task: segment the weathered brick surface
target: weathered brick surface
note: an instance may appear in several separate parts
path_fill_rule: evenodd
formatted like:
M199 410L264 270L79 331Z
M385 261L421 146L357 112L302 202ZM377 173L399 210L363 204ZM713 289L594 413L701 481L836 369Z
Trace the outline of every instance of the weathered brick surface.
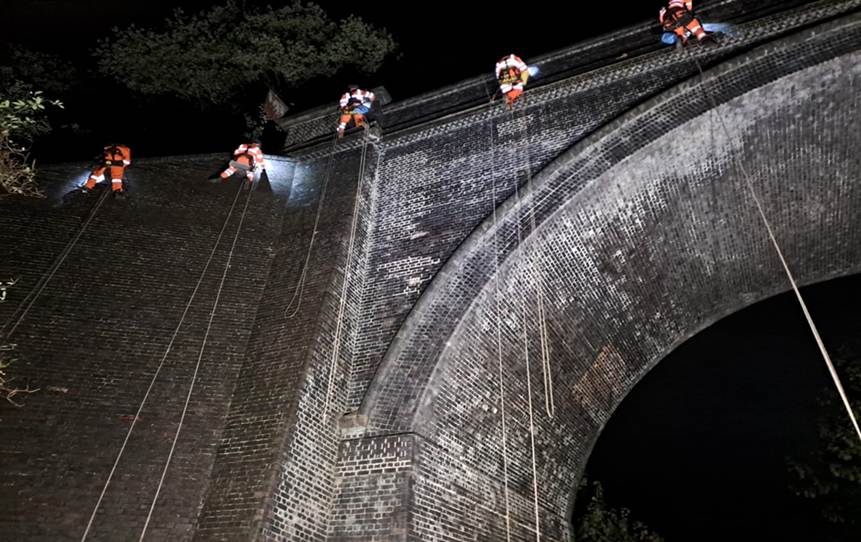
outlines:
M203 180L222 165L223 158L183 157L171 161L137 160L127 172L128 201L107 200L10 339L17 344L21 362L15 366L15 377L43 391L26 399L26 408L1 407L3 536L31 540L79 540L131 422L120 418L134 415L171 338L234 199L238 181L212 186ZM184 425L151 522L148 539L190 540L195 525L236 376L268 269L270 244L280 221L281 207L270 194L255 192L234 254ZM242 195L225 235L147 401L93 525L89 540L125 540L138 537L173 441L210 312L244 201ZM60 208L2 204L0 238L4 251L0 274L22 278L0 310L3 323L70 239L105 186L89 194L71 193ZM42 168L43 179L58 183L82 181L89 172L83 167ZM63 393L47 391L48 386L69 390Z
M743 185L735 156L750 173L799 280L810 282L859 271L859 194L857 117L861 23L854 11L861 1L818 2L741 25L743 33L717 50L651 51L596 69L626 39L635 50L654 38L644 26L618 33L602 51L598 41L539 58L545 84L532 86L512 114L481 105L484 77L386 107L379 118L384 133L310 145L275 164L275 195L255 194L225 289L188 417L150 535L172 540L429 541L502 540L535 540L533 481L528 395L533 396L540 527L545 540L568 540L572 491L600 429L632 385L677 344L722 316L788 287ZM191 182L218 169L220 156L135 163L128 173L133 198L123 208L109 200L16 334L32 384L69 387L68 394L38 394L21 411L3 407L0 431L11 436L4 451L2 528L32 540L78 539L128 424L117 417L133 413L166 346L234 195L231 187ZM222 244L173 349L96 522L95 539L124 540L137 536L163 465L228 251ZM0 240L9 249L0 272L22 276L19 300L50 265L87 213L96 196L71 195L58 210L2 205ZM536 329L536 268L541 272L557 411L552 419L543 410L545 391ZM292 145L332 132L330 118L296 124ZM697 60L707 71L706 83L734 135L727 141L697 75ZM732 0L712 5L714 13L736 18L752 4L746 0ZM87 174L83 166L42 170L58 183ZM797 3L757 2L766 11ZM0 304L3 322L15 306ZM500 364L505 401L500 402Z
M721 66L706 81L721 106L713 115L705 92L696 81L682 85L604 129L553 162L534 182L535 197L511 198L498 209L499 224L488 218L448 261L398 334L361 409L370 419L369 435L415 432L448 451L449 471L476 469L495 481L507 480L516 523L529 526L531 511L515 502L530 499L532 479L522 321L528 322L540 503L549 512L548 525L563 525L570 509L572 490L594 441L613 409L637 380L677 344L725 314L789 288L733 159L738 157L752 177L800 282L812 282L859 271L859 200L857 137L835 128L857 118L860 102L853 89L857 85L861 18L852 15L841 22L779 42ZM544 390L537 340L533 254L541 264L558 410L552 420L543 412ZM502 446L496 329L501 328L507 423L507 475ZM493 121L497 152L527 158L507 120ZM419 528L422 519L434 524L415 507L414 528L425 540L450 539ZM474 501L487 503L488 484L470 484ZM499 492L485 520L504 513ZM498 309L494 275L496 252L501 262ZM468 504L447 512L476 521ZM533 210L539 227L524 243L517 242L529 229ZM725 120L735 136L727 142L716 114ZM564 540L564 530L547 538Z

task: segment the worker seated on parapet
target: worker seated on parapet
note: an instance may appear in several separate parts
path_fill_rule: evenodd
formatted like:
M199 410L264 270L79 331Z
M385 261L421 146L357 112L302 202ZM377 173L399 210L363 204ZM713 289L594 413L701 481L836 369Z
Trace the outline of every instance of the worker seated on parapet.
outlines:
M232 176L238 171L243 171L249 183L243 183L243 190L247 190L252 186L255 176L255 171L259 168L261 171L261 180L266 174L266 165L261 146L261 141L257 139L253 139L249 144L242 144L234 151L233 155L235 159L230 161L229 167L220 174L220 178L214 178L212 182L217 182L222 179L226 179Z
M113 143L105 147L102 155L96 158L97 166L82 189L85 193L94 187L97 182L102 182L105 178L105 171L109 169L112 187L112 191L115 197L120 198L124 196L122 180L125 168L130 164L130 151L129 147L121 144Z
M366 131L370 127L363 116L370 111L372 103L376 98L373 92L361 90L357 85L352 84L347 86L348 90L347 93L343 94L340 100L340 123L337 129L338 137L342 138L350 120L353 120L356 127L363 127Z
M676 43L677 47L681 48L687 41L690 35L694 35L703 46L710 47L718 46L718 44L714 37L706 33L692 9L692 1L688 0L670 0L669 4L666 8L662 8L659 15L659 19L663 26L665 32L674 33L678 36Z
M510 110L515 100L522 94L524 87L528 80L530 73L528 68L521 58L512 54L496 62L495 73L502 92L505 98L506 110Z

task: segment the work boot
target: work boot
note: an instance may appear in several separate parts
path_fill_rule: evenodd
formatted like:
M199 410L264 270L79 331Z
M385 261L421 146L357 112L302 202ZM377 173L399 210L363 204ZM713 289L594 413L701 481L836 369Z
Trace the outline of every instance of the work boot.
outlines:
M711 35L706 35L700 42L701 45L706 48L716 48L720 45L715 37Z
M684 47L685 41L682 37L677 37L675 41L675 47L677 51L681 51Z
M344 137L344 130L339 130L338 133L338 139L340 139Z

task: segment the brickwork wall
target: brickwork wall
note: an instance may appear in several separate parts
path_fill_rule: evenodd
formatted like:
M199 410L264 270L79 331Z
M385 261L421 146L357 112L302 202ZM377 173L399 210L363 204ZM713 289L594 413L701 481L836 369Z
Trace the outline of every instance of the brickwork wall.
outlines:
M17 379L43 391L26 398L25 409L0 405L3 481L0 505L4 536L32 540L80 540L131 422L184 310L234 199L238 181L212 186L204 179L219 168L225 158L180 157L169 160L136 160L126 173L128 200L107 200L11 338L21 359L13 371ZM279 228L281 208L271 193L255 192L232 261L184 425L151 522L148 540L190 540L208 481L222 425L268 269L271 233ZM137 422L87 540L124 540L138 538L174 438L216 292L245 200L241 197L204 280ZM4 248L0 275L21 278L0 310L4 324L78 228L106 185L89 194L70 193L61 208L0 202L0 243ZM87 178L85 166L44 167L39 175L59 192Z
M570 511L572 490L593 444L610 413L639 378L677 344L727 313L789 288L732 159L738 155L755 180L800 281L811 282L861 271L857 238L861 225L855 136L846 136L839 127L858 115L858 47L861 42L861 17L853 17L769 46L720 67L707 82L720 104L719 113L738 137L726 142L701 86L694 82L681 86L604 129L556 160L535 181L535 196L517 204L515 195L499 208L500 224L488 219L446 264L401 330L361 408L370 418L369 435L415 432L447 451L439 461L446 473L475 469L492 481L508 480L512 512L518 525L530 525L531 510L516 501L531 501L532 480L522 322L536 321L531 250L541 261L559 410L552 420L543 412L544 390L535 329L529 331L542 518L554 525L563 525ZM496 331L500 313L507 420L507 475L502 449ZM468 483L473 501L495 503L484 519L503 516L505 508L488 484ZM417 526L423 521L434 525L432 512L416 507L412 525L422 540L466 540L468 536L448 538ZM465 504L446 513L454 524L478 521L474 509ZM442 480L462 480L440 474L427 478L430 502ZM533 208L540 227L525 245L517 240L527 232ZM495 300L495 250L502 262L498 313ZM417 477L414 502L422 502L425 478ZM498 141L505 141L507 125L494 124ZM547 538L564 540L567 535L559 529Z
M592 445L615 407L641 376L675 345L725 314L787 288L731 159L738 154L758 184L799 279L809 282L858 271L858 135L844 129L858 119L858 50L861 39L857 0L818 2L747 24L718 51L662 49L596 69L597 42L544 57L545 84L532 86L511 115L486 105L464 110L485 91L483 78L385 108L379 123L387 133L327 140L272 163L273 193L255 191L224 290L189 413L148 540L461 541L535 538L528 395L533 394L541 530L545 540L568 540L572 492ZM212 186L201 181L220 167L222 155L136 161L128 173L130 201L106 203L14 336L23 358L19 375L34 386L68 388L68 392L34 394L24 410L0 406L3 464L0 529L27 540L79 540L129 423L166 347L236 193L235 183ZM138 535L170 445L230 245L222 241L134 433L95 524L92 540L125 540ZM99 195L72 194L41 207L0 201L0 276L21 276L9 302L0 305L3 323L63 248ZM537 337L523 322L535 323L535 260L540 264L558 405L554 419L543 413L544 388ZM695 60L708 70L708 84L737 138L727 142L715 123ZM85 166L68 165L41 171L59 192L87 175ZM731 15L745 10L747 0L731 0L711 6ZM293 143L313 138L324 119L311 119ZM504 397L501 405L497 332L501 335ZM642 28L623 32L635 44L646 44ZM795 31L831 19L835 22L787 37ZM238 213L227 223L228 242L238 223ZM524 340L529 340L530 371L525 367ZM357 235L349 235L357 202Z
M339 439L336 422L345 409L344 398L349 372L346 366L353 353L355 312L363 281L367 234L372 205L377 156L373 142L344 142L330 155L328 146L325 152L302 156L302 163L294 166L292 192L263 297L235 393L216 466L215 479L206 504L196 540L245 540L258 536L266 540L323 540L333 490L335 461ZM350 234L363 151L366 155L357 227L350 259ZM320 214L302 293L296 293L308 253L319 208ZM351 267L343 318L339 318L346 265ZM336 335L340 337L334 377L330 386ZM318 205L325 185L323 205Z

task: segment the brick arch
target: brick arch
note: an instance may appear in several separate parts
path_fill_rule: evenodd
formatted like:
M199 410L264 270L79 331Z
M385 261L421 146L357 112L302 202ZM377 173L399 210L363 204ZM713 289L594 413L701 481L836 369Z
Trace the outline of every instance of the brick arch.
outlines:
M861 20L857 14L770 44L711 70L704 79L720 105L713 113L698 78L662 94L571 149L535 177L533 198L510 199L499 208L499 223L487 220L460 248L426 291L391 346L360 410L370 418L364 441L384 440L391 449L401 449L413 478L406 506L412 511L408 529L422 538L432 532L454 533L451 540L504 539L503 467L498 402L494 260L498 249L508 430L508 484L516 539L530 539L532 478L526 413L520 294L528 300L526 323L534 322L535 288L530 257L540 255L559 411L552 420L536 409L543 528L548 540L567 540L572 492L593 444L613 410L637 381L675 346L726 315L788 288L733 159L738 156L753 178L799 282L815 282L861 271L857 238L861 224L858 146L861 138L853 128L861 105L858 96ZM530 352L536 408L543 404L534 327ZM732 140L725 139L713 114L720 114L734 131ZM532 208L540 226L521 243L519 233L527 231Z

